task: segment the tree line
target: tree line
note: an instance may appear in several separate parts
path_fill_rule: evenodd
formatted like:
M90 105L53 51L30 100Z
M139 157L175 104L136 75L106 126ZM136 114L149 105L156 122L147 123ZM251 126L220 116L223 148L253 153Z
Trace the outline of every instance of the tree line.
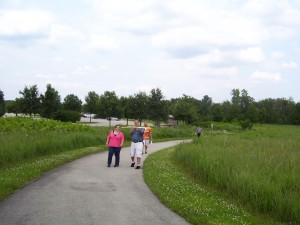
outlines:
M9 113L33 115L39 115L44 118L55 119L63 121L76 121L80 120L80 114L84 113L93 115L98 118L116 117L130 119L137 119L141 121L145 119L155 121L155 125L160 125L160 122L166 122L171 116L174 120L181 121L185 124L199 124L206 121L227 122L235 122L248 121L248 123L292 124L295 125L300 125L300 102L296 103L292 98L287 99L283 98L273 99L269 98L256 102L248 93L244 88L243 90L235 89L231 90L231 99L220 103L213 103L212 98L206 95L200 100L184 94L180 97L167 100L159 88L154 88L148 93L141 91L127 97L122 96L118 97L114 91L105 91L102 95L90 90L86 96L84 105L76 94L69 94L62 101L58 91L53 88L51 84L47 84L45 93L39 93L37 85L25 86L24 90L19 91L20 97L9 101L5 101L4 94L0 89L0 116L4 116L5 112Z

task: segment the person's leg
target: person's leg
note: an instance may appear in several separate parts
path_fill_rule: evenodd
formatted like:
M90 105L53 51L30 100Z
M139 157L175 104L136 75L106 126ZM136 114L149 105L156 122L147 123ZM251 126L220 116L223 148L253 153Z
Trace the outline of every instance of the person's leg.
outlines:
M138 144L136 149L137 163L136 169L140 169L141 167L140 168L141 164L141 160L143 148L143 143L139 142L141 143L136 143Z
M148 147L149 143L149 140L146 140L145 143L145 154L147 154Z
M119 166L120 158L120 154L121 148L115 148L115 167Z
M113 158L114 151L112 147L109 147L108 152L108 157L107 166L110 167L112 160L112 156Z
M131 167L134 167L135 163L135 152L136 150L135 143L132 143L131 146L130 150L131 162Z
M140 166L141 162L141 157L137 157L137 165Z
M144 143L144 151L143 151L146 155L147 153L148 146L149 144L149 140L144 140L143 145Z

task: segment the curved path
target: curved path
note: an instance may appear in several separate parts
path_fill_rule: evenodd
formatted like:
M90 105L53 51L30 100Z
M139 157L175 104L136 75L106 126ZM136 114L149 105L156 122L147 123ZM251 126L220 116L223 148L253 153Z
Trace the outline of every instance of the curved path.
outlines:
M120 167L106 167L107 157L107 152L98 153L74 161L51 171L28 185L0 203L0 225L100 225L181 225L188 224L185 220L161 204L157 198L150 190L144 182L142 170L137 170L130 167L129 147L122 148L121 155ZM171 142L155 143L149 146L149 153L178 144L178 141L169 141ZM142 155L144 160L147 155Z

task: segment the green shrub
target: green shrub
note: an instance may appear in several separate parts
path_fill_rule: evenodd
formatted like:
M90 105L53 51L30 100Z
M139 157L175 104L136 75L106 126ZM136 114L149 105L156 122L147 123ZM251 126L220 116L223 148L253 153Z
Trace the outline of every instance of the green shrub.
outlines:
M59 111L55 113L53 119L58 120L64 122L71 122L75 123L76 121L80 121L80 113L75 111L70 111L70 110L68 111Z
M243 120L245 121L240 121L239 123L243 130L249 129L250 131L252 129L253 125L250 121L251 120Z

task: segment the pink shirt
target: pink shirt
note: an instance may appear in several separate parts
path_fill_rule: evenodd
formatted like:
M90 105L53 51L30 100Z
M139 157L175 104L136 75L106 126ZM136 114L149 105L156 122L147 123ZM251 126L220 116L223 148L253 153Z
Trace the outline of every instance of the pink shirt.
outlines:
M125 139L123 133L120 131L116 136L113 131L111 131L108 136L109 142L108 146L113 147L121 147L122 140L123 142Z

